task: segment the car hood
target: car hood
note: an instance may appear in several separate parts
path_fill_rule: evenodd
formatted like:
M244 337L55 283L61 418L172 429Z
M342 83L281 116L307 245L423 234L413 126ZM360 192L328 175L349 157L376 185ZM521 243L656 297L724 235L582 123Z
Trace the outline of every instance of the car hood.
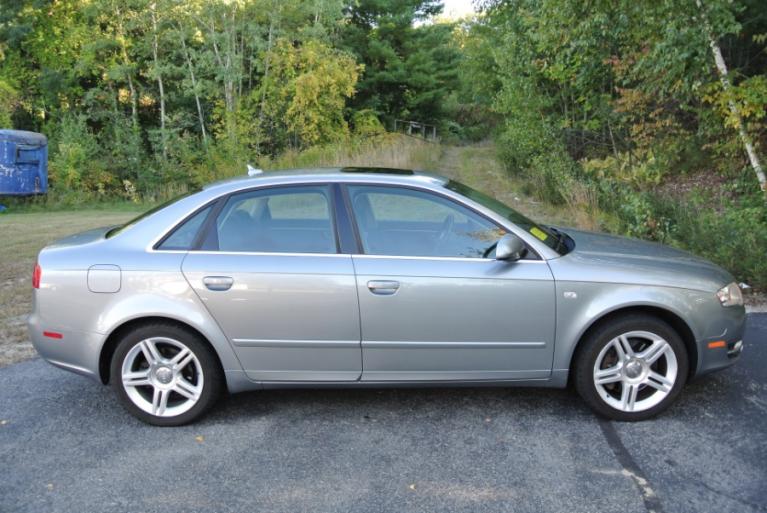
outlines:
M734 279L732 275L717 265L688 252L660 244L624 237L589 232L571 229L561 229L574 240L575 246L572 252L565 256L591 270L595 281L614 281L620 283L633 283L663 285L701 290L717 290Z

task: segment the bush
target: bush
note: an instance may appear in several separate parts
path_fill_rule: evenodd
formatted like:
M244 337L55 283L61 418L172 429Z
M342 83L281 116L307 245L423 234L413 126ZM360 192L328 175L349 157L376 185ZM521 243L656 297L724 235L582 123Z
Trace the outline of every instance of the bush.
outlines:
M380 135L386 132L384 127L374 110L368 109L362 109L364 110L355 111L351 118L351 122L353 129L353 134L356 136L371 136Z
M753 287L763 290L767 289L767 261L763 252L767 245L767 210L763 205L757 206L729 203L720 209L712 208L708 198L701 196L689 205L677 205L673 207L675 223L670 233L672 243L719 264L734 274L738 280L744 281Z
M52 189L63 191L105 192L113 185L113 176L105 171L101 163L99 144L95 136L88 128L84 116L67 116L61 121L49 165L49 172Z

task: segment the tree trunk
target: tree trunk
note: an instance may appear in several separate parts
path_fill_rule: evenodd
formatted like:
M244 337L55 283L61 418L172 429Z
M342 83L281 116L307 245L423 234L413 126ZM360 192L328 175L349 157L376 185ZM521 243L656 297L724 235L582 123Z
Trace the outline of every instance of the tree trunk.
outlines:
M230 43L226 42L225 48L227 52L225 61L217 41L215 19L205 26L207 26L211 37L215 60L222 71L225 106L225 122L228 136L231 142L234 140L234 128L232 125L232 120L234 109L234 84L231 75L231 70L232 62L230 50ZM223 20L225 26L228 23L225 17Z
M256 154L260 153L261 131L263 123L266 94L266 88L269 74L270 66L271 51L273 42L274 18L271 17L268 35L267 48L264 65L264 74L262 80L262 88L259 108L258 131L259 135L256 144Z
M192 85L194 92L195 100L201 132L204 143L207 148L207 135L204 120L204 116L199 95L197 88L197 83L192 60L185 43L185 36L181 27L179 24L179 30L182 48L189 71Z
M744 146L751 165L756 175L761 190L767 195L767 178L760 162L752 141L745 128L739 106L733 101L729 99L728 106L731 114L735 120L741 141ZM729 77L728 69L720 48L702 4L701 0L696 0L697 6L703 19L703 23L719 76L725 94L729 93L732 87Z
M139 131L138 116L137 94L133 82L130 70L131 64L125 44L125 37L121 14L119 7L116 8L117 22L116 28L119 39L120 48L124 66L128 69L127 78L131 101L131 113L132 127L134 131Z
M163 160L167 160L167 151L166 130L165 121L166 117L165 110L165 99L163 82L159 64L159 53L158 48L159 44L158 37L158 31L156 11L156 4L152 3L150 6L151 17L153 30L153 55L154 65L160 97L160 123L162 150Z

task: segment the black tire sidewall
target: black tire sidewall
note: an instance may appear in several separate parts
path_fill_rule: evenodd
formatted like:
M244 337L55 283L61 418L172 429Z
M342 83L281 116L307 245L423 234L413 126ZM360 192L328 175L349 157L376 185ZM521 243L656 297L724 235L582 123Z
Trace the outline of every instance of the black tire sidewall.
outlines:
M581 397L595 412L608 419L622 421L636 421L651 418L666 410L676 399L686 383L689 372L689 359L685 345L678 333L664 321L655 317L642 315L633 315L619 318L603 323L590 334L576 355L575 368L575 387ZM660 403L649 409L637 412L623 412L612 407L601 398L594 384L593 369L597 358L602 349L617 336L632 331L647 331L660 336L668 342L676 356L678 369L677 377L671 391Z
M186 329L174 325L164 324L149 324L134 329L122 336L114 352L111 363L110 382L120 402L131 414L146 423L157 426L179 426L192 422L207 412L215 403L221 393L223 385L223 374L217 358L210 346L197 335ZM141 341L153 337L164 337L176 340L187 346L199 360L204 377L203 390L197 403L189 410L179 415L171 417L162 417L153 415L136 406L125 391L121 378L123 362L129 351Z

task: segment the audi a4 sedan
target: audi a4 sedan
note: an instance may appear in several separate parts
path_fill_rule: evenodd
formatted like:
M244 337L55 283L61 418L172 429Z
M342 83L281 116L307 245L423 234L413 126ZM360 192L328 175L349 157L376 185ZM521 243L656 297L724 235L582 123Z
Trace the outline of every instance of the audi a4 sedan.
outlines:
M50 363L111 385L127 411L149 424L172 426L192 422L211 408L222 393L284 387L485 386L563 387L572 384L589 407L606 418L629 421L647 419L668 408L691 378L731 365L741 353L745 314L741 292L730 273L693 255L658 244L538 224L491 197L452 180L420 172L373 168L345 168L273 172L217 183L151 211L122 226L88 231L59 241L41 251L33 273L34 306L27 325L37 351Z

